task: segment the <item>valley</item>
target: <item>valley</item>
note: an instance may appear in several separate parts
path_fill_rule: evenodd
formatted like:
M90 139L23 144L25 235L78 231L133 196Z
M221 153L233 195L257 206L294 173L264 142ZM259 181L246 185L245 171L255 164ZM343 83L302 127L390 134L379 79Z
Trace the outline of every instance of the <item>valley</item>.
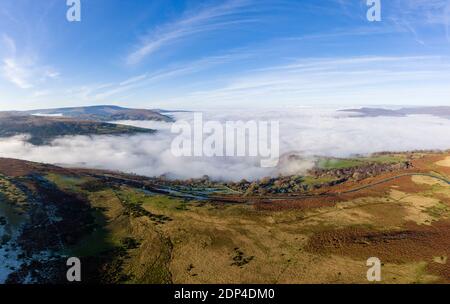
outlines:
M112 0L0 0L0 287L22 296L12 285L39 290L32 285L70 285L78 291L50 297L63 301L70 293L88 299L78 288L93 285L118 299L111 288L132 288L118 292L129 300L139 288L152 303L200 302L282 303L305 298L309 289L315 299L326 296L361 299L346 286L335 288L329 285L450 284L450 22L450 0L282 1L228 0L124 1ZM402 298L425 292L409 286ZM386 298L383 292L366 293Z
M356 159L318 160L317 167L304 176L269 178L252 182L221 182L208 179L171 180L89 169L71 169L10 159L0 159L2 258L12 262L4 264L1 272L5 281L10 283L39 282L65 282L66 260L72 256L80 257L84 283L367 283L365 260L374 255L383 261L383 283L449 283L449 265L450 185L449 152L425 151L377 155ZM285 191L286 185L295 190Z

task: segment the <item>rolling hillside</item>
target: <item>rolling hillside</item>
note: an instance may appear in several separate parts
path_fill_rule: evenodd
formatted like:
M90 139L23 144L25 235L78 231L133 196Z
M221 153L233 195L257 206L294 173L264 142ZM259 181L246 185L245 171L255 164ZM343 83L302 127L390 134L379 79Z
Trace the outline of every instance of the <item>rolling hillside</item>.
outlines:
M368 117L377 117L381 116L396 117L402 117L410 115L430 115L450 119L450 106L431 106L429 107L405 107L397 110L378 108L368 108L366 107L358 109L346 109L340 111L346 112L355 113L359 116Z
M59 115L66 117L77 119L88 120L101 121L105 122L109 121L128 120L142 120L163 121L170 122L174 120L171 117L161 114L157 111L145 109L135 109L107 105L103 106L98 106L76 107L66 108L44 109L39 109L30 111L20 112L18 113L30 114L37 115L35 114L44 115Z
M366 260L374 255L383 261L383 283L449 283L450 273L448 258L450 254L450 154L446 152L417 152L372 158L347 161L341 159L321 164L311 176L293 176L257 182L256 186L268 191L251 191L255 186L225 184L208 180L175 181L94 170L65 169L53 166L10 159L0 159L0 282L19 283L64 283L67 257L81 258L83 283L366 283ZM367 173L356 179L350 177L359 167ZM282 191L285 183L298 192L288 193ZM389 166L374 167L374 162L385 164L389 156ZM397 159L400 165L406 160L409 166L394 166ZM332 180L338 178L338 184L325 181L325 176Z
M155 132L154 130L122 125L86 120L82 120L70 118L52 117L47 117L30 115L10 114L0 113L0 137L9 137L22 134L27 134L31 136L28 141L35 145L42 145L47 144L57 137L75 135L127 135L143 133L151 134Z

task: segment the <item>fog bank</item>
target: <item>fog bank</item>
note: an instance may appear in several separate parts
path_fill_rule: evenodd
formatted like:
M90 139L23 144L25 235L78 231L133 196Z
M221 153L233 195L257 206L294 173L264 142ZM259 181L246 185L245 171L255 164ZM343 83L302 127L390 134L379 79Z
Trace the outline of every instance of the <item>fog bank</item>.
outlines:
M160 131L155 135L113 136L76 136L59 138L46 146L34 146L28 143L25 135L0 139L0 156L55 164L63 166L110 169L150 176L166 175L172 178L197 178L207 174L210 178L232 180L253 179L282 174L302 174L314 165L315 156L347 157L357 154L367 154L383 151L401 151L423 149L450 149L450 120L426 115L418 115L403 117L352 117L351 113L341 112L328 108L291 108L283 109L246 112L238 110L214 111L204 111L204 120L216 120L220 122L242 120L276 120L280 122L280 162L277 168L261 168L259 160L254 158L222 157L209 158L205 157L174 157L170 149L172 140L176 135L170 132L171 123L156 122L124 121L120 123L142 127L156 128ZM193 113L173 113L177 120L193 121ZM290 159L285 156L293 152L303 157L299 160Z

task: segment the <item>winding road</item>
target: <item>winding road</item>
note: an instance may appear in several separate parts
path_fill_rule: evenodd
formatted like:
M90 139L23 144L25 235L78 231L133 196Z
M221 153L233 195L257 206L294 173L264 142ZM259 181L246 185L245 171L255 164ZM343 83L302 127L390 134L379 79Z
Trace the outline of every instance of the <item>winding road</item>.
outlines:
M296 200L300 199L305 198L326 197L337 196L344 194L354 193L366 189L374 187L381 184L387 183L394 180L404 177L409 176L423 176L432 178L443 182L450 185L450 181L443 177L432 174L422 173L406 173L383 179L379 181L369 184L348 190L340 192L326 192L318 194L293 195L289 196L267 197L261 197L255 198L249 197L248 200L262 200L267 202L284 200L282 201L291 200ZM223 201L225 197L209 197L214 200L219 199L217 200Z
M440 176L429 173L415 173L405 173L380 180L376 182L340 192L327 192L316 194L301 194L286 196L258 197L232 197L224 195L215 195L201 194L196 191L184 191L177 188L166 185L160 186L146 184L141 181L131 180L133 179L117 178L110 176L107 178L108 180L128 184L156 194L161 194L182 199L212 201L234 204L250 203L253 201L264 201L268 202L286 200L296 200L309 198L326 197L337 196L345 194L353 193L395 180L407 176L423 176L435 179L450 185L450 180ZM99 178L105 178L102 176L93 175Z

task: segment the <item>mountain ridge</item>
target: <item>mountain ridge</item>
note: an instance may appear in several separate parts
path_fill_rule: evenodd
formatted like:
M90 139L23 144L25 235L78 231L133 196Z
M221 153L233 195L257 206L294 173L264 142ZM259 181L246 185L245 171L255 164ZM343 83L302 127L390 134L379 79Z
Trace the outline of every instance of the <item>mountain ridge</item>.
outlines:
M0 138L5 138L25 134L31 136L26 140L33 145L43 145L48 144L53 140L59 137L66 136L84 135L88 136L95 135L130 135L143 133L152 134L156 132L155 130L141 128L98 121L84 120L62 117L48 117L29 115L10 115L0 114Z
M55 108L39 109L24 111L8 111L0 112L0 114L7 115L17 115L21 116L24 115L47 116L59 116L77 119L97 121L103 122L125 120L148 120L155 121L174 122L173 118L167 115L161 114L159 111L146 109L140 109L128 108L112 105L98 105L94 106L87 106L73 107Z
M358 113L358 116L367 117L377 117L381 116L396 117L404 117L410 115L432 115L437 117L441 117L450 119L450 106L429 106L425 107L405 107L395 110L391 109L379 108L364 107L357 109L344 109L339 112L347 112Z

